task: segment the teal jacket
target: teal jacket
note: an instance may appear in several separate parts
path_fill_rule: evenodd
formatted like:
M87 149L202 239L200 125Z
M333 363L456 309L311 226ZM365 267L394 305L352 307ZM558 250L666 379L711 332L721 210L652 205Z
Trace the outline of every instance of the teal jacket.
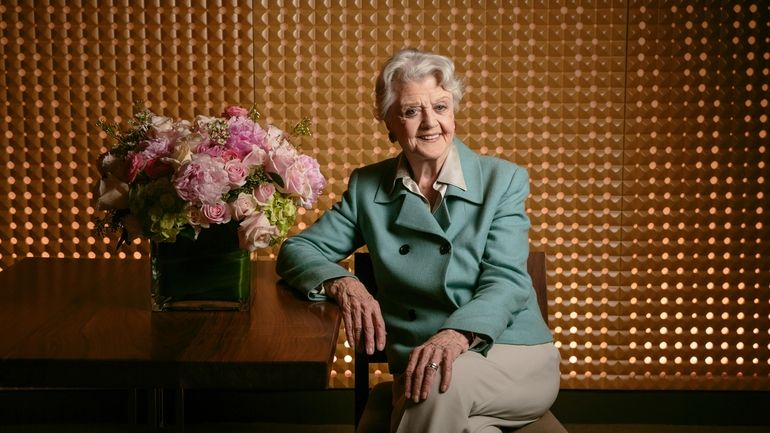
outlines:
M525 212L525 201L529 193L528 176L526 170L504 160L476 155L459 140L455 139L466 184L466 190L449 185L441 208L432 214L423 200L406 189L400 182L394 183L397 159L393 158L354 170L342 199L309 228L285 241L278 255L277 272L292 286L305 292L312 300L314 291L324 280L352 275L337 263L365 244L369 248L378 288L377 296L386 325L386 349L391 373L401 373L405 368L411 350L442 329L450 328L475 333L485 341L473 349L485 354L494 343L533 345L552 341L552 336L540 314L535 293L527 270L529 220Z

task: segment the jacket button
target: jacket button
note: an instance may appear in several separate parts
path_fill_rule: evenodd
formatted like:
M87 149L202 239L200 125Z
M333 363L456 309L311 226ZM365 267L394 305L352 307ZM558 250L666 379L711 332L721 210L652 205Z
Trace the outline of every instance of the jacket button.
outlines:
M448 253L451 249L451 246L448 242L443 244L440 247L440 254L444 255Z
M414 309L410 309L407 314L410 321L412 321L416 320L417 316L417 314L415 310Z
M405 255L409 253L410 251L410 247L408 244L404 244L399 248L399 252L401 255Z

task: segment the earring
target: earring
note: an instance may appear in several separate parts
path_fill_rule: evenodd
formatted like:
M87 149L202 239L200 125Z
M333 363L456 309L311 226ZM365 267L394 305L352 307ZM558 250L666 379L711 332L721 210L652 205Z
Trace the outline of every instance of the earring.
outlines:
M396 137L395 133L389 131L388 136L389 139L391 143L395 143L397 141L397 137Z

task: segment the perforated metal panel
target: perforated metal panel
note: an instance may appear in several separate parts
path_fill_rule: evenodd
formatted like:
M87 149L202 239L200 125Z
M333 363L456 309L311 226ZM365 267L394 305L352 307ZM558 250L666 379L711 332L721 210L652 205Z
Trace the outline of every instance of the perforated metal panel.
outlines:
M763 1L605 0L274 2L201 0L160 2L54 1L4 1L0 6L0 127L0 269L26 256L143 258L149 245L139 242L116 253L113 242L92 236L92 190L98 178L95 158L111 144L94 123L99 119L127 121L136 101L166 116L191 118L196 114L219 114L226 105L257 103L266 120L287 128L306 116L312 119L314 135L298 141L304 151L318 158L330 184L313 211L302 212L296 230L303 229L340 198L352 169L399 153L372 116L373 86L379 65L397 49L408 45L452 56L469 89L457 118L458 134L476 151L514 161L530 170L531 248L547 252L551 326L561 353L564 388L766 389L770 383L770 267L767 218L767 127L770 62L770 11ZM341 334L331 385L350 386L353 354ZM373 381L388 373L372 370Z

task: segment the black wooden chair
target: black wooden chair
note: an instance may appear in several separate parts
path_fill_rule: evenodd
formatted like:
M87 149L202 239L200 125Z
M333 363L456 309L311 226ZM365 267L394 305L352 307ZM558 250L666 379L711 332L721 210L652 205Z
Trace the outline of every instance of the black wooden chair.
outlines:
M369 381L369 363L387 363L385 352L379 351L372 355L356 352L355 357L355 424L357 433L388 433L390 424L390 417L392 410L392 382L385 382L377 384L370 392ZM547 294L545 256L544 252L530 252L528 259L527 268L533 282L541 312L547 324L548 319L547 306ZM371 293L375 295L377 288L374 279L371 259L368 253L355 253L355 274ZM549 410L544 416L537 421L516 430L516 433L568 433Z

